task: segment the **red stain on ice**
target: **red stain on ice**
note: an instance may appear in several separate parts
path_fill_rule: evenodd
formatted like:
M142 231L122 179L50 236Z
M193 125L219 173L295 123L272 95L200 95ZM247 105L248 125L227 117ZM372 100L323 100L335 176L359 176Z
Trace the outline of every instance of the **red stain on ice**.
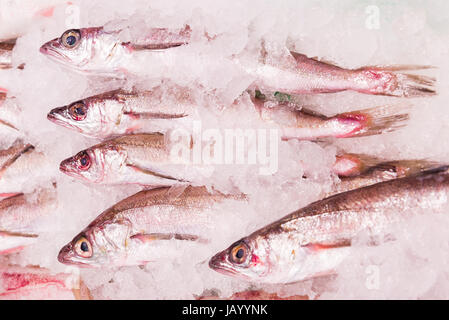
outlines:
M23 273L5 272L1 274L2 284L4 288L8 291L15 290L30 286L37 286L53 284L54 285L60 285L65 288L65 284L63 280L54 277L50 277L43 275L28 273Z
M54 7L47 7L49 8L45 8L41 10L36 13L36 16L51 17L53 16L54 11Z

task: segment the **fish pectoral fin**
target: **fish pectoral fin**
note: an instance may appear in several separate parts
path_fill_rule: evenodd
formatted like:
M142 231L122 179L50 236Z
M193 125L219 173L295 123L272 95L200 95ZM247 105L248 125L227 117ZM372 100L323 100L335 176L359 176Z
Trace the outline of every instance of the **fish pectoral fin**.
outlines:
M6 237L6 236L10 237L14 237L31 238L36 238L39 236L35 234L30 234L19 232L4 231L0 230L0 236Z
M325 243L310 243L306 245L302 246L314 252L317 252L330 249L334 249L351 246L351 240L349 239L343 239L335 242Z
M151 119L174 119L186 117L188 116L185 114L171 114L159 112L140 112L142 113L136 112L131 112L127 111L129 112L124 112L124 114L133 118L138 119L150 120Z
M179 240L196 241L200 241L200 242L204 241L199 237L195 235L186 234L170 233L151 233L147 234L141 233L140 234L136 234L130 237L130 238L134 240L135 239L139 240L144 243L151 242L159 240Z
M137 171L145 174L154 176L160 178L177 181L183 182L187 182L187 181L180 179L175 178L165 174L159 173L149 168L145 168L134 164L129 164L128 162L127 166Z

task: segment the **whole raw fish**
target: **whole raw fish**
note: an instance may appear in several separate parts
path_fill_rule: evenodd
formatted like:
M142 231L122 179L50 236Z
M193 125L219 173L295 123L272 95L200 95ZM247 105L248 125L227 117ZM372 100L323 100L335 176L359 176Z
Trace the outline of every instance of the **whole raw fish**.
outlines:
M4 195L4 199L0 201L0 254L4 254L19 251L26 246L34 243L41 229L39 223L42 218L49 215L56 207L56 189L51 187L46 189L40 189L28 194L19 193L15 194Z
M227 200L242 201L246 198L241 195L227 195L217 192L208 192L205 187L193 187L189 186L180 194L171 188L162 188L142 191L119 202L102 213L82 231L68 244L61 249L57 260L65 264L74 264L84 266L113 266L142 264L147 262L161 260L168 257L179 256L179 245L194 245L199 241L206 241L214 225L211 219L218 214L215 212L217 203L222 203ZM172 244L171 249L166 244Z
M0 266L0 300L88 300L92 299L89 290L85 285L78 274L66 273L54 273L46 269L37 267Z
M304 140L314 140L326 138L348 138L374 135L393 131L404 126L409 117L407 113L401 113L403 108L392 106L385 106L343 113L328 117L310 110L303 109L299 110L289 103L280 103L269 106L264 106L263 101L259 99L253 99L255 106L263 120L276 123L281 126L283 140L295 139Z
M40 52L52 59L78 71L83 72L105 75L116 77L125 70L126 67L132 59L133 52L141 50L160 50L179 46L189 42L191 30L188 25L185 28L173 30L162 28L155 28L150 30L140 40L135 43L123 42L120 36L120 30L116 31L106 31L101 27L97 27L67 30L61 36L46 43L40 48Z
M74 156L62 161L60 165L60 170L67 175L90 182L102 184L124 184L129 183L155 187L160 186L169 186L177 184L183 184L187 181L183 177L193 177L194 173L191 166L176 162L170 154L170 144L167 138L163 134L157 133L152 134L135 134L123 136L100 143L80 152Z
M86 98L66 106L51 110L47 116L50 121L76 131L87 136L102 138L136 132L143 129L147 132L160 132L180 125L180 121L192 116L196 109L190 93L185 89L175 86L168 88L158 87L151 91L134 93L118 90Z
M433 170L414 176L387 181L335 195L313 203L265 227L234 243L227 249L215 255L209 262L209 266L216 271L251 281L271 283L289 283L328 273L341 263L350 251L351 239L361 232L370 230L373 234L381 232L387 225L400 222L417 214L420 209L427 213L441 211L448 202L449 190L449 175L445 166L437 170Z
M352 90L364 93L404 97L427 96L435 94L434 87L435 79L427 76L401 73L403 71L429 68L425 66L363 67L356 69L346 69L310 58L298 53L290 52L276 59L267 59L267 49L263 46L258 60L251 56L234 57L232 62L246 74L254 79L252 86L262 90L277 90L287 93L326 93ZM190 39L190 28L180 30L154 29L150 31L145 45L135 45L121 41L118 35L120 31L114 32L107 32L102 27L67 30L61 37L45 43L39 51L63 65L78 71L116 77L124 77L127 72L139 72L143 63L149 59L146 53L142 54L142 49L165 49L188 43ZM159 51L152 56L154 64L169 65L184 58L172 52ZM208 36L208 40L214 40Z

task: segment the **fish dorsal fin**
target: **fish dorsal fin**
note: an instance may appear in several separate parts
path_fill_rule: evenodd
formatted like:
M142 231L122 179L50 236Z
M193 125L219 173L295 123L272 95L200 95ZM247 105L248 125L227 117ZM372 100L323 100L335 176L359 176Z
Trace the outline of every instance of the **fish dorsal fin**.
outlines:
M316 57L314 57L310 58L303 54L292 51L290 51L290 53L294 58L298 64L305 63L307 62L308 64L313 63L317 64L326 65L335 69L342 69L342 68L338 66L335 62L328 60Z
M167 190L167 194L170 198L175 199L179 198L185 191L188 186L187 184L177 184L172 186Z

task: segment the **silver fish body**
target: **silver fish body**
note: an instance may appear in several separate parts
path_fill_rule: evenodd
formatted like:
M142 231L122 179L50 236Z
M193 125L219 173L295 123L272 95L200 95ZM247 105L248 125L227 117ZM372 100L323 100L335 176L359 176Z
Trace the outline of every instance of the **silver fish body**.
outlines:
M178 162L172 158L170 151L170 145L168 140L163 134L155 133L153 134L136 134L123 136L105 141L80 152L76 155L61 162L60 167L61 171L70 176L93 183L104 184L136 184L153 187L164 186L169 186L177 184L183 184L187 182L184 177L193 177L194 173L192 167Z
M215 255L209 262L210 267L216 271L253 281L271 283L289 283L328 273L341 263L350 251L351 239L361 232L369 230L374 234L382 231L387 225L399 222L411 217L420 209L429 212L438 212L448 203L449 189L449 174L443 170L439 172L426 172L420 175L387 181L347 192L341 193L313 203L265 227L238 241L225 250Z
M178 127L182 121L194 116L196 108L189 91L180 87L173 86L167 89L160 87L155 88L151 91L139 92L135 93L118 90L86 98L66 106L51 110L47 116L50 121L76 131L84 135L92 137L103 138L142 131L149 132L159 132Z
M105 31L103 27L97 27L67 30L61 36L46 43L40 48L41 52L51 59L79 72L114 77L124 77L126 69L133 57L133 52L147 49L152 50L164 49L179 46L186 43L190 37L190 30L187 25L185 28L177 30L170 30L162 28L156 28L151 30L134 44L122 41L120 37L120 30L114 31Z

